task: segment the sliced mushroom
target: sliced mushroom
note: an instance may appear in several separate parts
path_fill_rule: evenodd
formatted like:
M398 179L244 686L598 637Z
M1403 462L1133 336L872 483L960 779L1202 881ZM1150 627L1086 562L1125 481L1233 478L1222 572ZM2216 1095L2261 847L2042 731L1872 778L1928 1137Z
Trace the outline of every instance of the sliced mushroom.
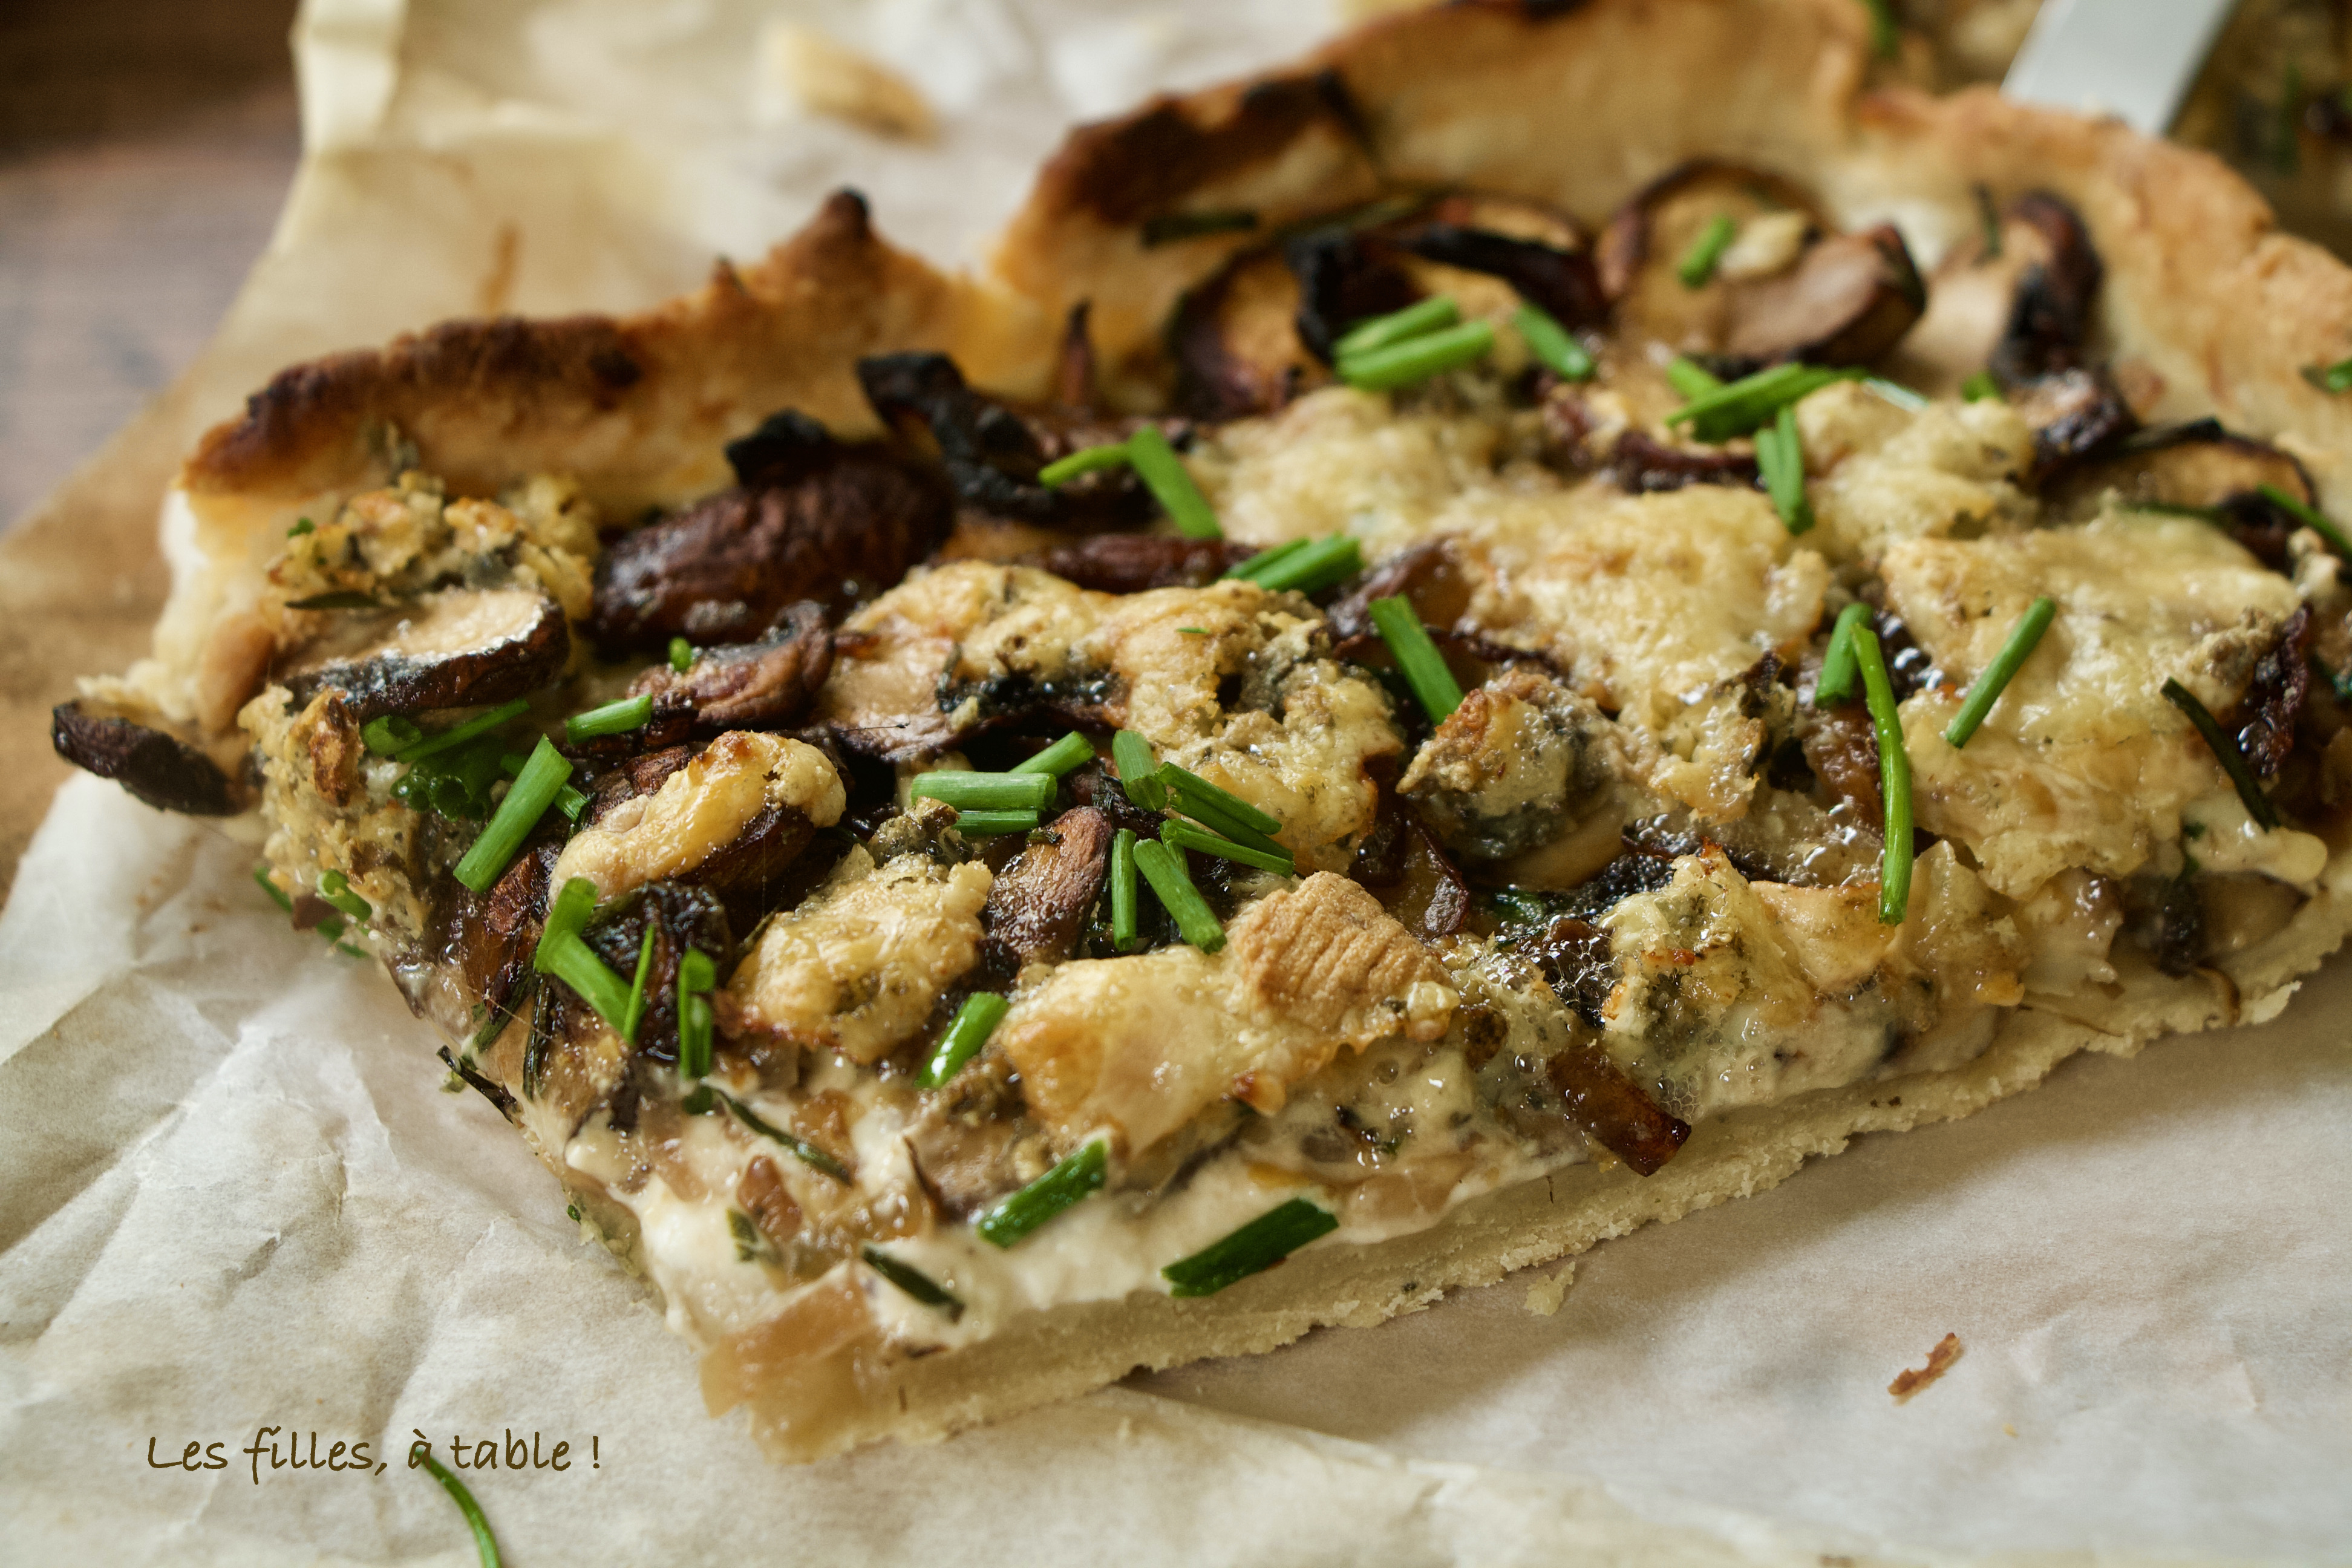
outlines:
M159 809L196 816L233 816L246 808L248 794L199 747L163 730L108 710L106 705L91 699L79 699L58 705L52 714L52 742L59 756L88 772L115 781L136 798Z
M883 422L903 435L926 434L936 448L950 486L962 503L998 517L1062 528L1106 529L1138 525L1152 517L1157 504L1129 469L1099 470L1057 489L1038 483L1038 472L1049 463L1080 448L1121 441L1132 426L1052 408L1020 410L969 386L953 359L934 353L906 353L858 361L857 375L867 400Z
M2092 363L2090 343L2105 266L2081 218L2064 201L2048 193L2030 193L2011 203L2002 234L2004 253L2014 245L2019 254L2009 264L2018 268L2002 333L1988 356L1988 368L2036 433L2037 456L2030 482L2044 486L2071 464L2107 448L2137 427L2137 418L2105 368Z
M985 1053L968 1065L939 1095L931 1096L904 1134L919 1174L942 1211L955 1222L968 1219L1045 1173L1055 1160L1046 1130L1027 1116L1017 1077L1007 1060L993 1053Z
M1899 232L1888 224L1864 232L1826 237L1804 250L1793 267L1780 275L1733 283L1730 317L1721 352L1744 366L1793 360L1834 366L1868 364L1891 350L1923 313L1927 301L1926 287Z
M2309 605L2300 606L2280 628L2276 637L2260 658L2244 694L2224 721L2232 730L2239 751L2259 777L2274 778L2294 745L2298 721L2310 691L2311 679L2309 650L2313 629Z
M734 949L729 915L718 896L707 888L659 881L639 888L603 910L582 935L589 946L617 975L633 980L647 931L653 931L653 951L635 1039L636 1051L666 1063L676 1061L677 1039L677 983L679 964L688 950L702 952L722 969ZM566 1007L585 1011L566 991Z
M1453 222L1436 220L1402 237L1400 247L1425 260L1496 278L1510 285L1521 298L1570 328L1599 326L1606 318L1607 305L1592 255L1580 244L1573 248Z
M1759 466L1754 455L1736 453L1720 447L1687 447L1664 444L1634 428L1622 431L1610 450L1605 467L1612 483L1631 493L1657 493L1680 489L1693 483L1752 488L1759 484Z
M532 959L547 905L548 875L562 845L552 839L525 848L488 892L476 894L451 878L442 879L440 896L418 949L394 961L393 973L414 1013L436 1024L463 1047L493 1040L516 1011L531 1006Z
M1228 570L1257 552L1256 548L1224 540L1200 541L1152 534L1099 534L1073 545L1055 548L1027 562L1084 588L1102 593L1131 594L1169 587L1200 587L1222 578Z
M1023 962L1059 963L1072 956L1107 875L1112 832L1109 819L1101 812L1082 805L1055 818L1045 841L1030 843L993 882L982 919L992 939L1010 949Z
M2288 566L2287 541L2302 523L2259 493L2265 485L2309 505L2316 495L2304 466L2289 454L2259 440L2229 433L2216 421L2209 418L2140 431L2118 442L2112 456L2084 462L2064 472L2044 492L2045 504L2059 515L2081 517L2094 513L2110 491L2127 503L2213 510L2243 546L2276 570Z
M356 616L274 678L299 708L325 688L341 691L353 720L362 722L382 714L499 704L542 689L562 676L572 645L562 607L534 589L512 588L452 589L425 595L402 610Z
M2035 455L2027 483L2037 489L2047 487L2076 462L2106 450L2138 427L2138 419L2105 369L2069 368L2010 386L2009 400L2035 432Z
M597 564L592 633L608 649L656 649L679 635L698 643L722 643L756 637L789 605L806 598L835 616L895 584L946 537L953 521L953 497L932 471L878 445L814 441L797 426L773 430L774 421L746 440L760 444L740 458L751 472L789 476L721 492L615 541Z
M1469 890L1458 869L1410 805L1385 792L1374 831L1360 849L1349 874L1376 895L1390 916L1424 941L1456 933L1464 928L1470 911Z
M649 667L630 684L630 695L653 694L657 713L676 709L690 712L695 731L707 735L729 730L772 730L795 725L813 703L831 668L834 641L822 607L810 600L787 605L760 641L702 648L683 673L666 663Z

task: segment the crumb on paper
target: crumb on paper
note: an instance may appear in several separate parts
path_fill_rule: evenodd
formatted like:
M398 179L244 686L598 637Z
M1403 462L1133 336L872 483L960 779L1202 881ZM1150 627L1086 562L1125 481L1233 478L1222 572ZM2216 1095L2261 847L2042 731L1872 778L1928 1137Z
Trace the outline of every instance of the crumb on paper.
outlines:
M2002 1430L2004 1435L2014 1439L2018 1435L2016 1427L2011 1424L2003 1424Z
M1939 1379L1960 1356L1962 1348L1956 1333L1948 1332L1928 1352L1926 1367L1916 1370L1904 1370L1888 1386L1887 1392L1900 1404Z
M896 71L806 26L781 22L763 30L759 44L762 76L785 89L807 111L847 121L880 134L913 141L930 141L936 132L936 118L920 90Z
M1536 1279L1528 1287L1525 1301L1526 1310L1535 1315L1549 1317L1557 1313L1572 1281L1575 1267L1571 1259L1548 1277Z

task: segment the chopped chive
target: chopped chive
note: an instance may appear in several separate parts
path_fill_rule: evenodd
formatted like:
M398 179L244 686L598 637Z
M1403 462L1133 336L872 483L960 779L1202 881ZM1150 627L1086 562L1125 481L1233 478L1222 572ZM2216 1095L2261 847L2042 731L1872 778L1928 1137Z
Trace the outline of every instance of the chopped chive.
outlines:
M2055 600L2043 596L2036 598L2012 628L2000 649L1968 691L1960 710L1944 731L1946 742L1956 749L1963 748L1993 708L2003 690L2036 647L2055 616Z
M751 1131L781 1145L799 1160L832 1178L845 1184L851 1180L847 1170L822 1148L768 1122L739 1100L709 1082L704 1082L680 1102L680 1108L688 1114L704 1115L721 1106Z
M1442 722L1460 706L1464 694L1410 602L1398 595L1371 601L1369 614L1418 700L1434 722Z
M1332 345L1335 362L1381 349L1456 324L1460 318L1458 303L1449 296L1440 295L1428 298L1399 310L1367 319L1351 327Z
M403 715L386 713L370 721L362 729L362 739L367 749L380 755L396 757L407 749L422 742L425 737L425 731Z
M1311 595L1334 586L1361 572L1363 564L1360 548L1356 540L1344 535L1333 535L1307 543L1304 548L1251 575L1251 579L1268 592L1296 592Z
M1850 634L1850 643L1863 677L1867 704L1878 744L1885 811L1885 841L1882 863L1879 919L1882 924L1901 924L1906 915L1914 859L1911 772L1898 710L1876 634L1858 624Z
M1883 60L1897 58L1900 48L1900 33L1891 0L1862 0L1868 13L1873 52Z
M1081 732L1072 731L1048 747L1013 767L1010 772L1016 774L1043 774L1058 777L1095 758L1095 749Z
M1112 751L1114 763L1123 792L1133 805L1146 811L1159 811L1165 805L1166 789L1158 777L1158 764L1150 745L1136 733L1123 730L1114 732Z
M958 808L1041 810L1053 803L1059 783L1052 774L1034 773L985 773L942 770L919 775L911 782L910 795L914 798L933 798Z
M955 826L965 837L995 837L1033 832L1042 826L1041 813L1034 810L959 808Z
M1259 216L1250 209L1211 209L1197 212L1160 214L1146 219L1140 226L1139 238L1144 247L1152 248L1168 244L1220 234L1254 230L1258 226Z
M414 763L443 752L503 726L526 712L530 707L527 700L516 699L447 731L422 738L399 752L396 760Z
M644 727L652 717L653 700L650 693L614 701L568 718L565 722L566 740L574 744L590 739L628 732Z
M2331 549L2340 556L2352 557L2352 542L2336 524L2315 508L2298 500L2274 485L2265 483L2257 487L2257 493L2263 499L2319 534Z
M334 907L355 921L365 921L373 918L373 906L365 898L352 890L345 874L337 869L329 869L321 873L319 887L320 895Z
M1390 391L1423 382L1437 374L1474 362L1490 353L1495 342L1492 324L1475 320L1338 361L1335 367L1341 379L1353 387L1368 391Z
M1989 186L1979 184L1973 187L1980 231L1980 251L1979 262L2000 259L2003 252L2003 232L2001 219Z
M1906 412L1916 413L1928 407L1931 400L1913 389L1882 376L1865 375L1862 379L1864 387L1881 399Z
M596 884L585 877L574 877L567 879L552 900L543 922L541 942L541 947L565 934L578 935L593 915L598 900Z
M558 790L554 802L555 807L570 820L577 822L589 802L588 796L567 784ZM500 760L500 768L510 778L518 775L528 759L518 753L505 753Z
M534 968L564 983L625 1040L630 1040L629 1010L631 990L575 931L560 931L543 938L534 956Z
M1688 401L1719 391L1725 384L1719 377L1687 357L1678 356L1667 364L1664 374L1670 386Z
M1735 241L1738 231L1738 222L1729 214L1717 214L1690 245L1677 266L1677 274L1685 289L1695 289L1704 287L1712 279L1721 258Z
M1172 849L1197 851L1222 859L1255 867L1284 875L1297 875L1296 860L1285 851L1271 851L1239 843L1184 823L1172 821L1161 826L1159 839Z
M1191 771L1172 763L1160 766L1159 778L1186 804L1178 807L1196 816L1188 807L1192 804L1206 805L1223 816L1258 834L1271 835L1281 831L1280 820Z
M1208 636L1208 628L1197 626L1181 626L1175 629L1181 635L1192 636Z
M691 644L684 637L674 637L669 642L667 655L669 666L675 672L685 673L692 667L696 654Z
M625 1005L624 1026L619 1032L624 1039L634 1044L642 1020L655 948L656 926L649 922L645 932Z
M1255 581L1262 573L1295 557L1306 550L1314 542L1305 539L1297 539L1263 550L1229 569L1223 575L1226 579L1243 579Z
M1214 952L1224 946L1227 936L1190 879L1180 853L1155 840L1139 840L1133 851L1136 867L1176 923L1184 941L1205 952Z
M413 1444L409 1453L410 1468L424 1467L455 1501L474 1537L481 1568L501 1568L499 1552L485 1513L461 1480L431 1456L429 1443L420 1441Z
M572 766L543 735L480 836L452 870L455 877L473 892L486 892L500 877L520 845L571 776Z
M2276 806L2264 793L2237 745L2224 733L2216 719L2199 699L2178 680L2168 677L2161 694L2190 721L2231 783L2252 820L2267 830L2276 830L2284 825Z
M1113 949L1123 952L1134 946L1138 936L1137 875L1134 854L1139 836L1132 829L1119 828L1114 835L1109 875Z
M707 1076L712 1068L714 1021L711 1006L705 994L718 984L714 959L691 947L681 956L677 984L678 1026L677 1065L681 1080L692 1081Z
M2326 365L2316 364L2303 367L2300 373L2305 380L2315 388L2332 395L2339 395L2352 389L2352 357Z
M290 915L293 908L292 899L274 882L266 865L256 865L252 873L253 879L281 910Z
M1339 1226L1336 1216L1304 1198L1292 1198L1210 1246L1160 1270L1176 1298L1210 1296L1248 1277L1273 1268L1296 1251Z
M1137 429L1127 443L1132 467L1157 500L1181 535L1196 540L1223 539L1223 532L1213 510L1163 433L1155 426L1146 425Z
M977 1221L974 1227L982 1238L1001 1248L1010 1248L1031 1233L1101 1187L1106 1180L1107 1156L1106 1143L1098 1138L1085 1144L1033 1182L1003 1200Z
M1806 496L1804 460L1793 407L1785 405L1779 412L1775 424L1758 430L1755 438L1756 457L1772 505L1790 536L1801 535L1813 527L1815 520Z
M1591 379L1598 368L1594 357L1558 320L1532 304L1523 303L1515 313L1514 323L1535 359L1567 381L1580 382Z
M1010 1003L1003 994L981 991L967 997L944 1033L917 1080L921 1089L937 1089L950 1079L974 1056L980 1052L992 1032L1010 1008Z
M1848 700L1858 671L1852 636L1871 615L1869 605L1855 600L1840 612L1826 647L1821 672L1817 679L1813 705L1818 710Z
M1961 384L1960 391L1963 400L1971 403L1980 401L2005 401L2000 386L1989 370L1979 370L1969 376Z
M920 1304L944 1310L950 1322L960 1320L965 1306L960 1300L919 1270L895 1258L870 1244L861 1246L862 1259L886 1280Z
M310 518L303 517L287 531L286 538L290 539L312 533L315 530L315 525Z
M1130 459L1129 447L1125 443L1112 443L1078 449L1042 468L1037 474L1037 482L1048 488L1057 487L1087 473L1129 466Z
M380 607L378 602L372 595L358 591L336 591L287 602L285 607L293 610L316 611L369 609Z
M1288 854L1272 835L1259 830L1207 797L1195 796L1171 798L1170 808L1194 819L1198 824L1228 841L1267 853L1285 856Z
M364 959L370 956L366 952L347 942L336 941L332 944L335 951L348 957L358 959Z
M1791 363L1774 366L1696 396L1666 418L1669 425L1690 424L1693 436L1702 442L1719 443L1751 432L1775 416L1781 406L1793 404L1837 381L1860 378L1862 372L1848 370L1831 370Z

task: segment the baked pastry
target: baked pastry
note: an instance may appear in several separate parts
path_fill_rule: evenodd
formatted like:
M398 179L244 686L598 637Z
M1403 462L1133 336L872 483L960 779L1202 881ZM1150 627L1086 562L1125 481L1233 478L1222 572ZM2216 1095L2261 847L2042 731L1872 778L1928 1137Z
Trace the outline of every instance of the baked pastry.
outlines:
M986 282L942 276L882 243L848 194L767 259L639 319L466 323L284 373L191 455L165 511L176 583L152 659L58 710L59 750L165 807L259 817L268 885L303 922L382 957L457 1074L497 1103L705 1353L704 1394L788 1458L946 1432L1157 1365L1272 1348L1320 1323L1363 1324L1779 1179L1857 1134L1961 1114L2036 1082L2069 1053L2271 1015L2345 932L2347 610L2336 525L2352 424L2301 369L2345 352L2352 279L2206 157L1984 95L1859 94L1869 39L1844 0L1593 0L1583 5L1464 5L1370 25L1299 68L1079 131L1046 168Z

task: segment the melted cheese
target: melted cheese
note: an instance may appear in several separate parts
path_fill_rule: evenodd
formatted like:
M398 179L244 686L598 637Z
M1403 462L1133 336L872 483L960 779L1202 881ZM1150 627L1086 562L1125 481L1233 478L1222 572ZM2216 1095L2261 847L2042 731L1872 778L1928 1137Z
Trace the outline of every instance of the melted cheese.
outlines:
M594 882L600 900L691 871L741 835L764 812L781 807L800 812L819 827L837 821L845 803L845 788L824 754L803 742L764 733L730 731L717 738L682 768L665 780L656 794L622 802L597 825L582 829L565 846L551 875L555 887L576 876Z

